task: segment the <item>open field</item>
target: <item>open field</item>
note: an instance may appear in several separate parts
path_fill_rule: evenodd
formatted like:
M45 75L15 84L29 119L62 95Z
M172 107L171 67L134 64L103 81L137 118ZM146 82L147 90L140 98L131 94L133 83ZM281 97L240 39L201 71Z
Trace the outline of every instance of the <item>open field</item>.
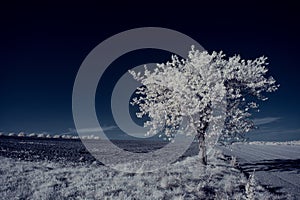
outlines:
M296 199L299 194L299 167L297 163L300 149L298 145L278 145L238 144L231 147L233 151L220 147L224 153L217 151L213 160L214 165L202 166L197 156L197 145L193 144L183 157L166 167L153 172L135 174L116 171L95 160L84 147L80 140L49 139L4 137L0 138L0 191L2 199L204 199L245 199L249 198L260 199ZM154 141L148 142L126 141L115 141L120 147L129 151L142 152L147 152L163 147L166 143ZM233 163L232 156L237 156L238 163ZM255 168L254 179L249 178L248 175L253 173ZM132 164L133 160L128 160L128 168ZM102 142L105 148L105 141L90 141L94 142Z

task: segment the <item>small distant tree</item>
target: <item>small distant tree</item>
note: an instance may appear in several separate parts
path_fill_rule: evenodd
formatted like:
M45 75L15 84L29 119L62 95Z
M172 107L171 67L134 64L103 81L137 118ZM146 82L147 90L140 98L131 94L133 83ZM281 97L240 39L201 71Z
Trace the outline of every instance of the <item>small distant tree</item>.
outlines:
M180 60L177 56L173 56L171 61L164 64L158 64L154 70L148 70L146 66L143 73L139 72L129 71L135 79L141 82L142 86L137 89L138 97L134 98L131 104L139 106L140 112L137 113L137 117L141 118L145 115L149 116L151 120L145 122L143 127L149 127L148 135L154 135L163 130L166 137L173 138L184 118L188 120L187 134L194 134L197 138L199 142L200 156L203 164L207 164L206 148L207 148L206 140L209 136L207 130L209 123L213 120L212 109L213 103L220 103L226 100L226 106L224 127L220 134L220 141L225 142L231 142L239 140L243 138L244 134L255 127L253 122L250 117L253 109L259 110L257 100L267 100L263 93L276 91L278 87L275 83L274 77L266 77L267 69L267 58L263 56L253 60L244 60L238 55L226 59L222 52L209 54L208 52L196 50L192 46L187 59Z

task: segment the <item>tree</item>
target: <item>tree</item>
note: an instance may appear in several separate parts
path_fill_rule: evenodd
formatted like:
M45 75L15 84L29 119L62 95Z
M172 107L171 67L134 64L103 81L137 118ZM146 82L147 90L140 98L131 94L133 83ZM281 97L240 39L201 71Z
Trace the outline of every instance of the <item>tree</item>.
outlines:
M132 105L138 105L140 112L137 113L137 117L141 118L145 115L149 116L151 120L145 122L143 126L150 128L147 134L154 135L163 130L166 137L173 138L179 126L184 118L188 120L187 130L187 134L194 134L197 138L199 142L199 154L202 159L203 164L207 164L206 150L207 146L206 141L209 136L207 130L209 123L214 120L212 105L226 100L226 106L224 128L219 135L222 142L232 142L243 138L244 134L255 127L253 122L250 117L253 109L258 110L258 105L257 100L267 101L264 93L276 91L278 88L273 77L266 77L267 69L267 58L263 56L253 60L244 60L238 55L226 59L222 52L209 54L208 52L196 50L192 46L187 59L180 59L176 56L172 56L172 61L164 64L157 64L157 66L153 71L148 70L146 65L143 74L130 71L134 78L142 83L141 87L137 88L138 97L133 98Z

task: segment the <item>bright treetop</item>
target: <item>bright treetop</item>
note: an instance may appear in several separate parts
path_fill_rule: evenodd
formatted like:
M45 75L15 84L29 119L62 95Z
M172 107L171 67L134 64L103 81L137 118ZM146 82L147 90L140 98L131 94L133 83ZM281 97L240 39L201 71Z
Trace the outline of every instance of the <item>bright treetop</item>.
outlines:
M262 56L254 60L244 60L238 55L229 58L225 58L225 54L214 52L211 54L205 51L200 52L192 47L187 59L180 60L177 56L172 56L172 61L165 64L157 64L157 67L150 71L145 65L145 70L142 74L130 71L134 78L142 83L143 86L139 87L137 92L138 97L134 98L132 104L140 106L140 112L136 115L141 118L144 114L148 116L152 119L148 121L143 125L150 128L147 134L152 135L163 130L166 136L172 138L184 118L188 120L188 129L194 131L188 131L187 134L204 135L208 124L214 119L212 112L212 105L226 101L226 105L224 129L220 134L223 141L230 141L237 138L254 127L253 122L250 118L252 109L258 110L258 105L257 100L267 100L265 96L266 92L272 92L277 90L278 86L273 78L266 76L267 70L267 58Z

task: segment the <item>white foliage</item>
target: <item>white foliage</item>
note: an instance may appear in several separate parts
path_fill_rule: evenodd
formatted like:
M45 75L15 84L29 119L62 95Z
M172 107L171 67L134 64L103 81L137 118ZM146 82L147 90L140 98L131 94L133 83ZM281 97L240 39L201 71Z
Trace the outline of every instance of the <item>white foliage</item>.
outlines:
M173 56L171 61L164 64L157 64L157 68L152 71L148 70L146 66L143 74L129 71L135 79L141 82L143 86L138 88L137 94L141 96L133 99L132 104L139 106L140 111L136 116L140 118L147 114L151 119L143 125L150 128L147 134L153 135L163 130L167 137L173 137L176 131L184 118L189 120L188 126L185 130L194 130L186 132L186 134L197 134L197 131L205 131L205 126L217 116L212 116L212 105L227 100L225 127L222 140L230 140L226 138L238 138L240 133L244 133L254 128L254 123L249 119L251 109L258 109L258 103L253 100L264 100L268 99L262 94L265 92L273 92L278 88L273 77L266 77L267 69L266 57L262 56L254 60L244 60L238 55L225 59L225 54L214 52L211 54L205 51L201 52L192 47L187 59L179 60L178 56Z

